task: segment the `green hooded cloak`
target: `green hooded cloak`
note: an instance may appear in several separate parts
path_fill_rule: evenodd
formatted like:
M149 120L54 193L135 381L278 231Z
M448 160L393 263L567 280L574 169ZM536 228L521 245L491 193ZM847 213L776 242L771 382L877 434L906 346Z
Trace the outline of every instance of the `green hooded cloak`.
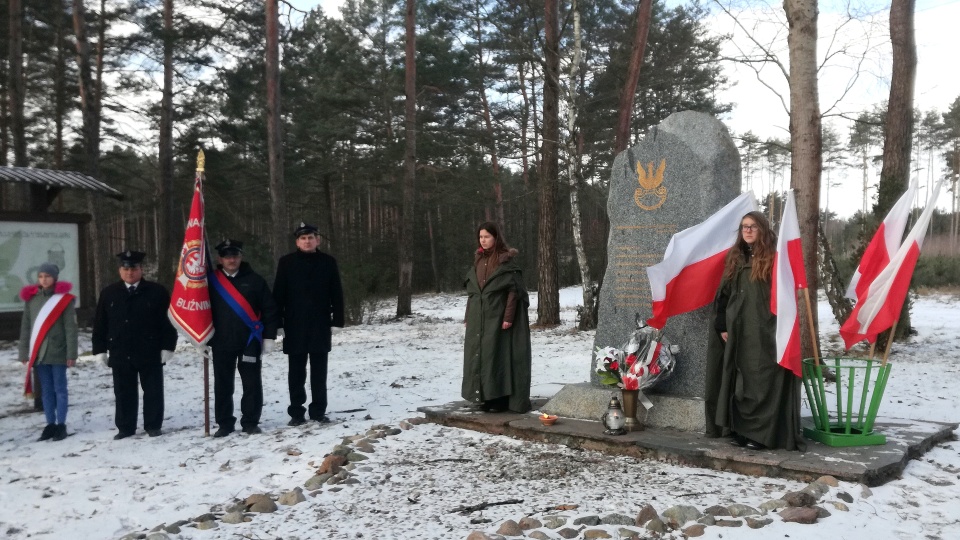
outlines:
M509 396L509 410L517 412L526 412L530 410L531 350L528 315L529 297L523 283L521 269L508 254L501 258L500 264L488 278L482 290L479 285L474 267L470 267L464 279L468 297L464 351L463 378L461 396L468 401L478 403ZM513 324L509 329L503 331L502 326L508 296L511 291L516 292L517 304Z
M718 290L716 303L719 328L725 327L728 334L726 343L722 340L719 329L710 332L707 362L705 399L706 433L710 438L737 434L772 449L803 450L805 446L800 431L800 380L789 370L779 365L776 360L776 317L770 310L770 283L750 280L752 265L747 261L732 278L723 282Z

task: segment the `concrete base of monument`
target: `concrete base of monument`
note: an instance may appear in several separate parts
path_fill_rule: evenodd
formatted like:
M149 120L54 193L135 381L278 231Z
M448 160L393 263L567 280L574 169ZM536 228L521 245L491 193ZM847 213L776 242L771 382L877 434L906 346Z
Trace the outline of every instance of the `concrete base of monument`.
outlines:
M698 432L653 427L619 436L605 434L599 421L560 416L555 425L544 426L534 413L485 413L464 400L443 405L418 408L433 423L482 432L600 452L757 476L790 478L801 481L812 481L824 475L831 475L843 481L858 482L870 486L880 485L900 476L910 459L917 459L940 441L954 440L958 425L923 421L878 418L875 429L888 437L885 445L854 447L830 447L807 439L807 452L776 450L754 450L732 446L727 438L710 439ZM542 411L547 399L533 399L533 407ZM804 425L812 425L811 418L804 418Z
M539 410L543 412L569 418L588 420L597 420L606 411L612 396L620 396L620 391L617 387L599 386L585 382L565 385ZM647 411L639 404L637 416L641 425L652 428L670 428L687 431L703 432L705 427L703 399L699 398L689 398L649 394L645 394L654 406Z

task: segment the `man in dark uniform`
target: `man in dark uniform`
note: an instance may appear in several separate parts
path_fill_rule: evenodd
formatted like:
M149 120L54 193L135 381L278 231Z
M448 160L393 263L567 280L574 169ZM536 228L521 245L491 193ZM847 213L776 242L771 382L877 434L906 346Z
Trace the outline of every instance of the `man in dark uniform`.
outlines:
M329 422L326 412L327 402L326 383L328 354L331 349L331 327L344 327L344 306L341 279L335 258L318 250L317 227L301 222L294 230L298 250L279 258L273 293L279 309L280 325L284 330L283 351L288 355L290 404L287 411L291 418L289 425L300 425L306 422L304 404L306 400L305 386L307 361L309 356L312 400L309 406L309 418L322 423Z
M276 335L278 319L276 304L265 280L253 271L249 263L242 261L242 241L226 240L215 246L219 256L219 264L211 279L211 303L215 333L209 343L213 352L215 418L219 428L212 436L225 437L234 431L236 419L233 415L234 405L233 400L235 373L239 371L243 389L240 424L243 432L249 434L263 433L258 425L262 411L263 399L261 372L261 355L272 351Z
M113 439L122 439L133 435L136 431L139 397L137 388L138 380L143 392L143 428L150 437L161 436L164 410L163 379L163 364L172 358L177 341L177 333L167 316L170 299L169 291L160 284L143 279L142 262L145 256L143 252L127 250L119 254L121 281L107 286L101 292L97 306L92 336L93 354L112 369L116 403L115 422L119 432Z

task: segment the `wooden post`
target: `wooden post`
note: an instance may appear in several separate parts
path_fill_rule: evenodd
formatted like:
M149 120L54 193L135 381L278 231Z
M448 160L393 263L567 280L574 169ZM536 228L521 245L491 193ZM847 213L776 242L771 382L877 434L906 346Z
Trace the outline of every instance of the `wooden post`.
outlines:
M808 287L801 290L803 290L805 301L807 315L807 319L810 329L810 334L813 348L812 349L815 362L815 366L819 367L820 363L818 344L818 335L815 328L810 297Z
M202 347L200 350L203 358L204 376L204 432L205 436L210 436L210 423L209 390L209 347Z
M898 320L894 320L894 322L890 330L890 333L886 345L881 365L882 368L887 364L888 358L889 353L891 348L897 326Z

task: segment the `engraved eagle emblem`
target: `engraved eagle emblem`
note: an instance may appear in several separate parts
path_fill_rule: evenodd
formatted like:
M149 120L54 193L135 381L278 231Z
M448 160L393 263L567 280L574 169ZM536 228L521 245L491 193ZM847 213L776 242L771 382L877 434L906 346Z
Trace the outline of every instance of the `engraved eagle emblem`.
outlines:
M666 160L662 159L656 171L654 171L654 162L648 162L646 170L639 160L636 164L636 170L638 177L638 182L640 187L635 190L634 196L634 200L638 207L645 210L653 210L658 208L666 201L667 193L666 187L662 185L663 181L663 176L666 166Z

